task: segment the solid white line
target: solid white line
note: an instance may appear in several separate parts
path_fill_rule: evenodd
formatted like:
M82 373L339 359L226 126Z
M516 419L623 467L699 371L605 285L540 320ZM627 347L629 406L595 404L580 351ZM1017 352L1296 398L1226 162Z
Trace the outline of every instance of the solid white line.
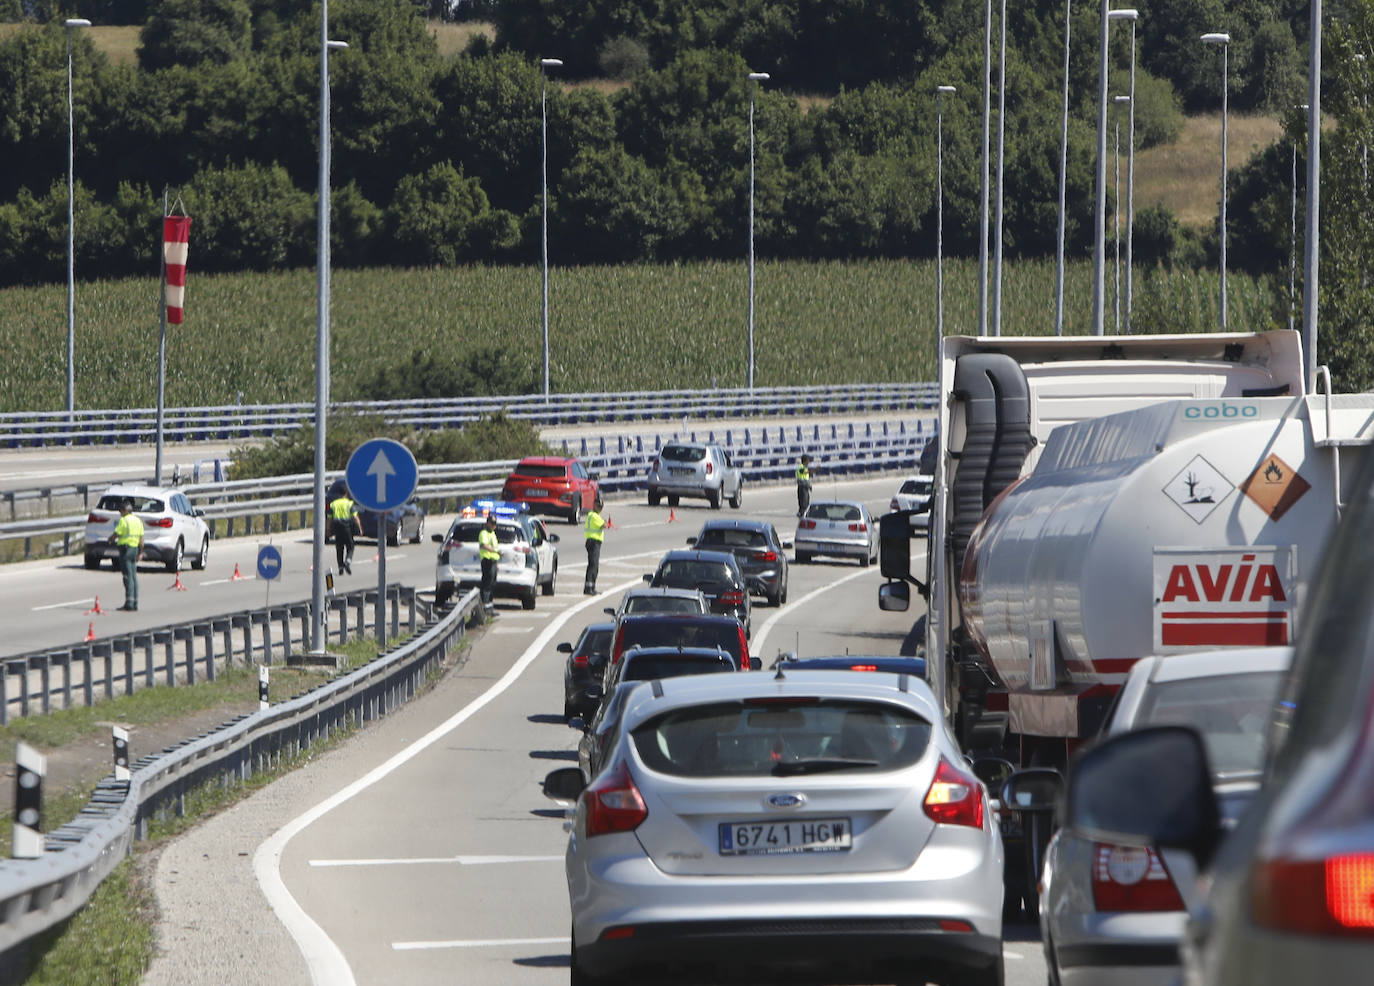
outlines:
M750 655L762 657L763 642L776 622L795 608L802 605L821 594L862 576L876 573L874 569L861 567L856 571L833 582L814 590L776 610L768 619L758 633L750 642Z
M228 583L233 580L230 578L202 581L198 583L201 586L205 586Z
M65 602L55 603L32 607L31 611L36 612L75 606L89 606L94 601L91 599L81 599Z
M1003 953L1005 958L1018 960L1026 958L1025 956L1004 946Z
M393 950L420 950L454 948L493 947L557 944L570 944L570 937L560 937L511 939L438 941L392 942Z
M517 634L530 632L535 628L532 626L519 627L505 626L497 626L490 631L494 634Z
M262 843L254 855L253 868L262 891L281 922L296 941L316 986L356 986L356 980L340 948L304 910L286 887L280 871L281 861L286 845L304 829L353 797L384 778L451 732L513 685L573 615L638 583L625 582L586 600L554 618L510 669L485 692L443 723L365 775L294 819Z
M469 865L487 865L511 863L563 861L566 856L560 855L535 855L531 856L499 855L482 856L462 855L450 857L416 858L312 860L308 864L313 867L362 867L373 866L450 864Z

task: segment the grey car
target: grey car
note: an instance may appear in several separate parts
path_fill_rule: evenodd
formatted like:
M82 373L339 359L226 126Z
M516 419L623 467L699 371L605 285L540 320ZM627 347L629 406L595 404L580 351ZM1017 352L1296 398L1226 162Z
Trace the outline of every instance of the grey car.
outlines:
M698 534L686 542L699 549L730 552L734 555L750 591L765 597L770 605L779 606L787 601L788 581L788 563L785 551L792 547L792 542L782 540L772 524L764 521L724 519L706 521Z
M1003 844L982 783L970 772L926 682L908 675L786 671L776 674L719 674L650 681L625 694L614 738L607 740L603 765L588 785L578 766L554 771L544 781L547 796L577 802L565 859L572 918L571 983L654 982L664 975L710 981L749 970L757 981L802 972L865 982L928 981L960 986L999 986L1003 981L1002 922Z
M733 509L741 507L744 481L743 473L733 463L728 452L719 445L690 442L670 442L661 449L652 462L647 478L648 504L657 507L665 496L670 506L677 506L682 497L706 499L712 508L719 508L727 499Z

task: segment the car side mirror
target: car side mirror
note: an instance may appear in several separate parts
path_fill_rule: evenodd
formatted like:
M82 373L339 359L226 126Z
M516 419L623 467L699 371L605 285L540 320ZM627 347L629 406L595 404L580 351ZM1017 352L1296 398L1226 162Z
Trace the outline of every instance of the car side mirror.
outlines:
M586 787L580 768L568 767L555 770L546 775L542 785L543 794L552 800L565 801L575 801Z
M691 536L686 539L686 545L693 546L697 543L698 539L696 536Z
M641 577L645 583L652 583L653 576L650 574L645 574Z
M615 616L615 607L603 607L603 612L613 617Z
M556 651L562 653L571 654L573 650L573 646L571 642L565 642L560 642L556 647Z
M431 534L431 540L435 543L442 543L444 539L444 534Z
M1115 735L1082 752L1070 766L1064 801L1064 826L1088 838L1108 843L1188 850L1204 868L1221 838L1220 811L1202 738L1194 729L1181 726L1157 726Z
M748 661L749 670L754 671L762 670L762 662L760 658L756 656L751 656Z
M918 511L904 510L886 514L880 517L878 522L880 571L885 578L904 581L910 577L910 544L912 536L911 519Z
M880 610L894 612L905 612L909 608L910 598L910 586L904 582L888 582L879 587L879 604Z
M192 512L195 517L202 518L205 516L204 510L200 508L193 508Z
M558 543L560 540L560 536L555 533L548 533L548 540L553 543Z
M791 540L785 540L781 542L782 548L786 550L791 550L794 546L794 542Z
M1053 812L1057 810L1064 791L1064 780L1059 771L1049 768L1031 768L1012 773L999 788L994 789L998 794L1004 807L1010 810L1030 812Z
M976 777L985 784L992 796L996 797L1006 779L1014 773L1016 768L1009 760L1001 757L984 755L972 758L970 766Z

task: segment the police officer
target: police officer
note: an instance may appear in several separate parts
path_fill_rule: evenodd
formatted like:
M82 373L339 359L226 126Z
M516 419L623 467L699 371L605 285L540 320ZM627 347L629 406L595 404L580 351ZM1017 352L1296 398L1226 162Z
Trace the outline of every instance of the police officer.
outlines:
M810 455L803 454L797 467L795 473L797 487L798 517L803 516L809 505L811 497L811 475L809 467Z
M481 580L480 589L484 609L491 610L495 607L493 600L497 577L500 554L497 533L497 520L495 514L489 513L483 529L478 534L479 557L481 568Z
M138 611L137 563L144 540L144 527L141 519L132 513L133 503L127 499L120 502L120 518L109 541L117 545L119 550L118 562L123 578L125 601L118 609L126 611Z
M584 594L593 596L596 592L596 582L599 570L599 555L603 542L605 529L609 522L609 517L603 518L601 512L603 503L599 495L594 502L592 510L586 515L584 527L587 564L584 586Z
M337 568L342 573L351 574L351 561L354 551L354 527L360 535L362 528L356 505L347 492L342 492L332 503L330 508L336 552Z

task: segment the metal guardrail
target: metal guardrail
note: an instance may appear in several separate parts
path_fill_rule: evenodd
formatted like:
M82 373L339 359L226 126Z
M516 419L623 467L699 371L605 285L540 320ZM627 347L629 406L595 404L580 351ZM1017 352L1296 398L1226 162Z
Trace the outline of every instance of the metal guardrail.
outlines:
M915 410L934 408L937 396L935 383L883 383L824 386L662 391L501 396L421 400L334 402L330 413L371 414L392 423L427 429L454 427L497 413L545 425L642 420L665 420ZM123 410L33 411L0 412L0 446L13 448L74 444L106 444L156 441L156 410L142 408ZM314 403L164 408L164 440L171 441L261 439L314 423Z
M603 436L565 446L565 451L582 459L608 494L644 488L644 478L654 454L665 442L678 439L718 442L726 447L751 483L789 478L800 454L810 454L817 474L913 468L932 432L917 418L909 429L906 422L835 423L805 427L726 428L632 436ZM255 519L263 519L263 533L308 527L313 502L313 474L196 484L180 487L211 520L225 521L227 537L253 533ZM420 465L416 496L430 512L442 512L443 506L497 493L517 459L459 464ZM32 557L34 541L61 548L56 552L45 550L40 554L69 554L81 549L86 514L0 523L0 539L24 538L24 557ZM236 530L238 520L246 521L244 530ZM343 474L328 473L327 482Z
M133 841L146 837L149 820L168 811L183 813L186 794L211 782L238 783L285 757L292 757L337 730L384 716L419 693L431 671L437 667L480 609L476 590L468 592L456 607L406 643L369 664L288 701L239 718L197 738L134 762L128 782L107 777L97 788L89 804L76 819L46 835L46 852L41 858L0 860L0 952L6 952L63 921L83 906L102 880L129 854Z

